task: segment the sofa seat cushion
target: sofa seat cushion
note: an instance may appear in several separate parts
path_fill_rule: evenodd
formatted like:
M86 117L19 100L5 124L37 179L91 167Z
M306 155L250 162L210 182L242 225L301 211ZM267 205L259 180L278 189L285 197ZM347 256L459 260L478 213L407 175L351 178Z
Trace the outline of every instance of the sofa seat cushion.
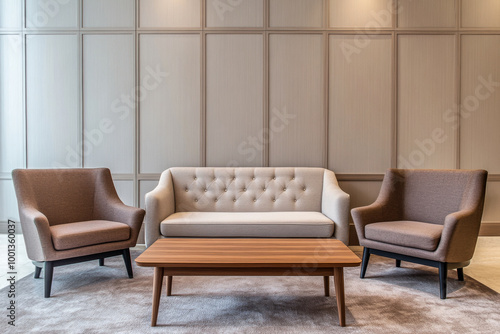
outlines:
M414 221L389 221L387 222L382 222L369 224L365 226L365 238L372 240L397 245L430 251L434 251L437 247L439 243L443 228L443 225L434 224Z
M130 237L130 227L124 223L102 220L94 220L90 221L85 221L55 225L50 227L53 242L55 250L64 250L99 244L106 243L128 240Z
M298 211L290 212L286 212L184 212L174 213L161 222L160 229L162 235L169 237L332 237L334 230L334 222L320 212L310 212Z

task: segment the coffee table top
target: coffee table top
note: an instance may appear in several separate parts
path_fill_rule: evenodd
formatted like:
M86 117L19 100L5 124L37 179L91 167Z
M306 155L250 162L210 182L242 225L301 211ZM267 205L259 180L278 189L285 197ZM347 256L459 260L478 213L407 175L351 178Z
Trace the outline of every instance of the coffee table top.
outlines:
M345 267L358 266L361 261L351 250L340 241L335 239L276 239L200 238L168 238L158 240L141 254L135 261L139 266L154 267L288 267L296 265L300 266L323 267Z

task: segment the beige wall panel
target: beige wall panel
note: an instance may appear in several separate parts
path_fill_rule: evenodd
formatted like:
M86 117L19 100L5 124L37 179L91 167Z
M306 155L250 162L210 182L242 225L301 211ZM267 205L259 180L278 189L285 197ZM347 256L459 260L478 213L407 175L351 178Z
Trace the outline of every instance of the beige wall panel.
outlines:
M324 78L325 65L323 63L324 48L322 35L314 34L275 34L270 36L269 45L270 64L269 81L270 89L269 93L270 161L270 166L324 166L323 156L325 151Z
M23 87L22 54L22 39L21 35L0 35L0 173L10 173L12 169L23 167L24 157L24 146L23 101L23 96L22 91Z
M461 57L462 75L461 97L462 101L461 114L461 143L460 150L461 168L482 168L496 174L500 173L500 156L499 152L500 142L500 133L499 129L500 119L500 35L479 36L475 35L463 35L462 40L462 53Z
M19 217L17 201L13 184L12 180L0 180L0 223L9 220L7 219L12 219L19 223Z
M462 27L483 28L500 28L500 1L496 0L462 0Z
M22 29L22 0L0 0L0 29L5 28L9 28Z
M134 173L135 111L135 106L126 101L135 101L134 80L134 63L134 35L118 34L111 35L83 35L83 72L84 82L83 86L84 116L84 167L106 167L111 169L112 173Z
M207 131L207 166L259 166L263 164L262 158L263 146L262 136L263 132L263 36L254 34L233 35L225 34L207 35L207 105L206 113ZM253 142L256 137L258 142Z
M482 220L484 222L500 222L500 182L496 181L496 182L489 181L487 185L485 204Z
M139 181L139 204L141 208L145 209L145 195L149 192L153 190L158 184L160 180L143 180Z
M26 28L69 28L78 29L79 1L77 0L52 1L42 0L26 0Z
M180 28L201 27L201 0L139 0L139 28Z
M350 205L351 209L372 204L377 199L382 183L381 181L340 181L339 184L342 190L350 195ZM349 215L350 222L352 223L352 217Z
M131 206L134 206L134 185L133 181L125 180L114 180L114 185L118 195L124 204Z
M264 4L264 0L206 0L206 23L207 27L263 27Z
M345 53L346 48L355 47L356 43L356 37L351 35L330 36L329 73L330 78L329 89L329 144L328 167L338 173L384 173L391 163L392 117L392 39L390 35L382 36L371 36L365 41L366 45L359 53L349 55Z
M141 86L145 88L145 92L140 104L140 173L159 173L170 167L177 166L200 166L200 110L201 100L200 83L201 79L200 58L200 36L196 34L174 35L140 35L140 70Z
M300 27L319 28L323 26L323 0L270 0L270 27Z
M347 28L353 27L370 28L388 28L392 27L392 17L393 9L391 0L330 0L330 11L329 15L330 23L330 27Z
M398 96L398 166L402 168L456 168L456 124L446 121L446 115L456 111L456 65L455 36L449 35L403 35L399 37L398 54L399 59Z
M61 167L81 167L81 148L79 106L79 96L78 35L26 35L26 68L27 134L28 158L28 168Z
M135 0L82 0L83 14L83 27L89 28L104 27L128 28L135 29Z
M457 9L456 6L457 2L454 0L399 0L398 19L398 27L416 27L429 28L456 27L456 22Z

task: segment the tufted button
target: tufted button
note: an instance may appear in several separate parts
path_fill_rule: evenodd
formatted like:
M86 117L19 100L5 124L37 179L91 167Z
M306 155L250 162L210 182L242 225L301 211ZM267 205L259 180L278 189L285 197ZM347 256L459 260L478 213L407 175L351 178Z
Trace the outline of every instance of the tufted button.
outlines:
M264 186L263 191L266 191L266 188Z
M243 188L244 193L246 191L248 190L245 188Z
M252 177L252 180L255 180L255 177Z
M205 188L204 191L205 192L209 191Z
M197 180L197 177L195 175L194 180Z
M225 187L224 192L227 192L229 190L226 188Z
M237 178L233 176L232 181L233 179L233 181Z
M253 199L254 202L258 201L256 200L258 199Z
M273 176L273 180L276 180L276 178L277 177Z
M292 177L292 180L295 180L295 177Z
M233 202L236 202L236 199L233 199Z
M185 192L188 192L188 188L185 188Z
M276 199L271 200L274 202L276 202Z
M215 199L214 202L218 202L218 199Z
M285 187L284 186L283 191L286 191L288 189Z
M306 191L306 188L304 186L303 191Z
M194 202L198 202L198 199L195 199Z
M294 202L297 202L297 199L294 199Z

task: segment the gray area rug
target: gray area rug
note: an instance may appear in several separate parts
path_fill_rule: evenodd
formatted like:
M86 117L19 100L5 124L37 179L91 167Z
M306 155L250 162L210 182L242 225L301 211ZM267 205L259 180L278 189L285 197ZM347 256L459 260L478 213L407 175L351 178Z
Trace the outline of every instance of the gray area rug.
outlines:
M393 260L372 256L366 278L359 279L359 268L345 268L346 314L347 328L338 327L337 310L332 278L332 297L323 297L323 277L174 277L173 296L167 298L163 289L157 328L150 328L152 284L153 269L134 266L134 279L128 279L121 257L106 259L106 267L99 267L96 261L55 268L52 297L48 299L43 298L43 280L26 277L17 282L17 317L15 330L6 324L5 315L0 328L1 333L323 333L331 332L342 333L500 333L500 295L469 277L463 282L456 281L456 274L451 272L448 284L448 300L439 299L438 275L435 269L402 262L402 268L395 268ZM0 291L4 311L7 304L7 287ZM140 252L132 252L134 260Z

